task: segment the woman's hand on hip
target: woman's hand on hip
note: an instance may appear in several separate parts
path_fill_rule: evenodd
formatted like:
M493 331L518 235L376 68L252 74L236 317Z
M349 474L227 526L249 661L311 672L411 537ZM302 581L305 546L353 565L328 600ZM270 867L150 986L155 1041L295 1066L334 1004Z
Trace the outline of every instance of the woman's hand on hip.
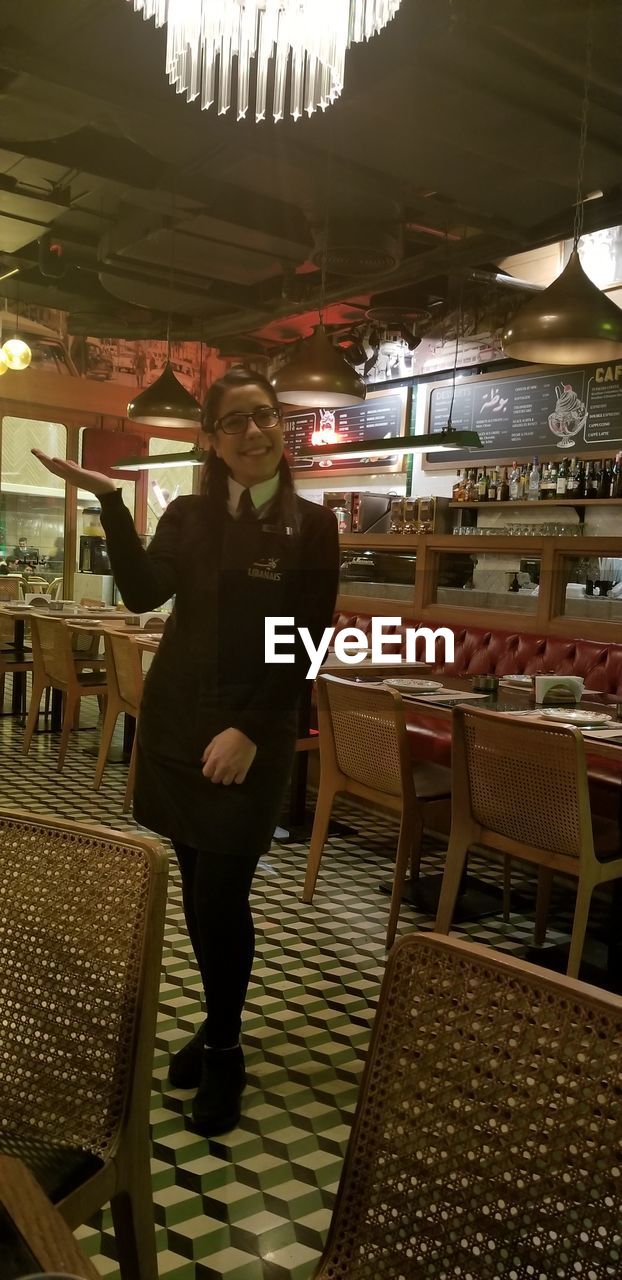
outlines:
M98 498L114 491L119 487L111 478L102 473L86 470L74 462L63 459L48 456L38 449L31 449L33 454L49 472L66 481L91 493Z
M214 783L226 785L243 783L257 753L257 746L240 731L233 728L229 728L215 736L207 746L202 757L203 775Z

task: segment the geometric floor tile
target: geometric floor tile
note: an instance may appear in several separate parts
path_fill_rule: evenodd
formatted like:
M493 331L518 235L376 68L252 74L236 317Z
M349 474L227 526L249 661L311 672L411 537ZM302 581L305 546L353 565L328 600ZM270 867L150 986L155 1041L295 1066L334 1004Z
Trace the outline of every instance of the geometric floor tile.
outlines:
M161 1280L310 1280L326 1239L384 966L388 899L377 886L390 878L398 831L393 819L340 805L353 833L328 840L313 905L300 903L308 846L274 846L257 871L252 898L257 934L257 954L242 1028L248 1078L240 1124L232 1133L207 1141L185 1127L192 1093L169 1089L166 1078L169 1053L188 1039L202 1018L202 993L184 924L179 877L173 864L171 873L153 1079L152 1118L152 1175ZM0 719L0 805L103 823L119 829L136 829L131 816L121 812L127 767L109 763L99 794L93 791L95 717L91 727L72 734L63 774L56 773L57 736L37 734L27 760L21 756L22 727L11 716ZM532 918L514 911L509 922L493 917L461 926L460 933L519 955L531 940ZM103 1277L118 1280L115 1241L108 1210L75 1233ZM431 928L432 921L404 904L398 933ZM516 872L520 908L532 911L534 877ZM442 847L427 843L421 874L442 868ZM561 895L562 927L566 925L573 894ZM483 865L477 869L491 880L498 880L498 869ZM552 943L564 936L551 928Z

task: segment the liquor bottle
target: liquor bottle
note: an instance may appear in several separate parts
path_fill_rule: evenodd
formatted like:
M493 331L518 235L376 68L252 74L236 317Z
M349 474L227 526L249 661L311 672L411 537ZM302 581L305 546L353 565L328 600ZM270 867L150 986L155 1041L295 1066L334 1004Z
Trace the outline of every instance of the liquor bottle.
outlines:
M509 487L507 473L507 468L504 467L497 489L497 500L505 502L509 500Z
M600 461L596 463L596 481L599 481L596 485L596 491L594 495L595 498L607 498L609 493L609 481L607 475L607 462L603 462L601 457Z
M498 484L497 473L496 469L493 469L490 474L489 480L487 500L490 501L496 501Z
M587 465L585 483L585 495L587 499L593 499L597 497L598 489L598 477L595 463L591 460Z
M465 483L465 493L466 501L470 503L476 503L478 498L476 479L476 471L473 469L467 472L468 478Z
M533 457L532 466L528 478L527 498L531 501L538 501L540 493L540 471L538 463L538 457Z
M521 501L527 499L528 491L528 468L526 464L520 466L519 489L519 494Z
M560 463L557 476L556 489L556 494L557 498L565 498L567 494L569 475L569 465L568 460L564 458Z
M464 485L461 476L461 471L457 470L457 479L452 488L452 501L464 501Z
M578 499L585 496L585 477L581 463L576 458L572 458L570 463L568 480L566 494L567 498Z
M520 473L518 464L515 460L512 465L509 478L509 497L511 501L515 501L519 499L520 493L520 486L519 482L520 478Z
M607 459L604 464L602 474L599 478L599 486L598 497L604 499L611 497L611 492L613 477L613 463L611 459Z
M611 497L618 499L622 498L622 452L618 452L614 465L614 470Z
M477 480L478 502L485 502L488 498L488 477L484 467L480 473Z
M554 460L550 465L550 480L549 491L547 495L550 499L555 499L557 494L558 463Z
M547 462L542 465L540 480L540 499L545 500L550 497L550 464Z

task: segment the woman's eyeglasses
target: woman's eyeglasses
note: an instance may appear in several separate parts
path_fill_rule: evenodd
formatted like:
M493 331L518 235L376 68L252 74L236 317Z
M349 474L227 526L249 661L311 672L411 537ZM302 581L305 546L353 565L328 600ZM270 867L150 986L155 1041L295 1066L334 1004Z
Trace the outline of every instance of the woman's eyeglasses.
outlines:
M281 412L276 408L266 405L255 408L251 413L231 412L215 422L215 428L220 429L227 434L239 434L246 431L249 420L253 420L259 429L268 430L276 428L281 422Z

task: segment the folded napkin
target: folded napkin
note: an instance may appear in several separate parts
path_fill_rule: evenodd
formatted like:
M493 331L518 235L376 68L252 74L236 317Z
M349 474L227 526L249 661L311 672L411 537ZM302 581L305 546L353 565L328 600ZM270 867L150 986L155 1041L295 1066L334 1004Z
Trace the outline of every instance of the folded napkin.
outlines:
M428 692L423 691L408 693L402 691L402 697L406 700L432 702L430 703L439 702L473 700L490 697L488 693L465 692L447 688Z
M591 739L598 740L620 741L622 744L622 725L615 727L598 729L592 728L587 728L583 730L583 736Z

